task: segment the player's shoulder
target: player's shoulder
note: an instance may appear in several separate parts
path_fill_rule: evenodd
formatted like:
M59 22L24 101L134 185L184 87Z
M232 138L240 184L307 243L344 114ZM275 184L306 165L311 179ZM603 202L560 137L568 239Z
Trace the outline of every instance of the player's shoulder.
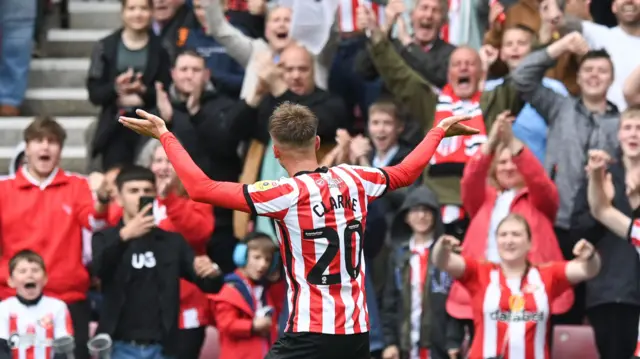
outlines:
M372 175L380 175L386 173L381 168L364 166L353 165L347 164L340 164L331 168L345 171L352 175L359 177L368 177Z
M277 189L283 191L291 191L297 188L295 179L291 178L282 178L278 180L264 180L258 181L252 184L247 185L250 192L259 192L272 190Z

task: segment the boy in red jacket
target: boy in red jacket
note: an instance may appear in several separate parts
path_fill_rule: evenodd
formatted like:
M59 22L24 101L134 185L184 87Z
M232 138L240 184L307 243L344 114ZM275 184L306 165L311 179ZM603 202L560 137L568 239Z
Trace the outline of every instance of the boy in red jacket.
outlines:
M219 332L220 350L219 359L263 359L271 346L277 338L277 319L282 306L286 289L282 281L272 282L274 276L279 277L280 265L277 255L277 246L267 234L255 232L250 234L237 246L233 256L238 269L225 277L225 284L219 293L213 297L213 307L217 328Z

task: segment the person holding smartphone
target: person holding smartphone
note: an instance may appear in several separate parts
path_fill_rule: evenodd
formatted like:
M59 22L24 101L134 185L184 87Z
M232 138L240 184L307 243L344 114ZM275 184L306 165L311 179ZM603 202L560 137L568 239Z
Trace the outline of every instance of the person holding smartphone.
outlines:
M112 359L130 358L132 350L138 352L143 346L144 357L180 357L179 324L181 320L179 312L181 278L197 285L203 291L216 294L222 286L223 279L219 270L206 256L195 257L192 249L180 234L163 230L155 225L155 219L151 212L156 195L155 177L151 170L137 166L121 169L116 179L117 191L116 199L123 209L122 219L118 225L94 234L92 244L94 273L101 280L105 304L102 308L97 333L106 333L114 340Z

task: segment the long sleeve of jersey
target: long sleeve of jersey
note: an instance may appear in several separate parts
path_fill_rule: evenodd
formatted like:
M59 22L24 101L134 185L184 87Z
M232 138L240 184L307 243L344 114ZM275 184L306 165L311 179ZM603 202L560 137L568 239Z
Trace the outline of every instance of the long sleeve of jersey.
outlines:
M240 183L224 182L211 180L195 163L187 152L172 133L168 132L159 137L168 157L190 198L195 201L206 203L225 208L250 213L251 210L244 196L243 191L244 185Z
M427 166L439 144L446 134L444 129L436 127L429 131L427 135L415 149L406 156L402 162L397 165L383 168L389 177L388 190L394 190L402 187L406 187L414 183L419 177Z

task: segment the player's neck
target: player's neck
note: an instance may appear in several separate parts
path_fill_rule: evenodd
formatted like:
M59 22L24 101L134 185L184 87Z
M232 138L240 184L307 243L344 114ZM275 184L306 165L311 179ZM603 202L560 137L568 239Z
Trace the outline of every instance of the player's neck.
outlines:
M315 156L311 158L307 159L295 158L284 159L280 162L285 169L290 177L294 176L300 172L312 172L316 170L319 166L318 162Z
M508 261L502 261L500 265L504 274L506 278L521 278L526 270L527 266L526 259L522 260Z

